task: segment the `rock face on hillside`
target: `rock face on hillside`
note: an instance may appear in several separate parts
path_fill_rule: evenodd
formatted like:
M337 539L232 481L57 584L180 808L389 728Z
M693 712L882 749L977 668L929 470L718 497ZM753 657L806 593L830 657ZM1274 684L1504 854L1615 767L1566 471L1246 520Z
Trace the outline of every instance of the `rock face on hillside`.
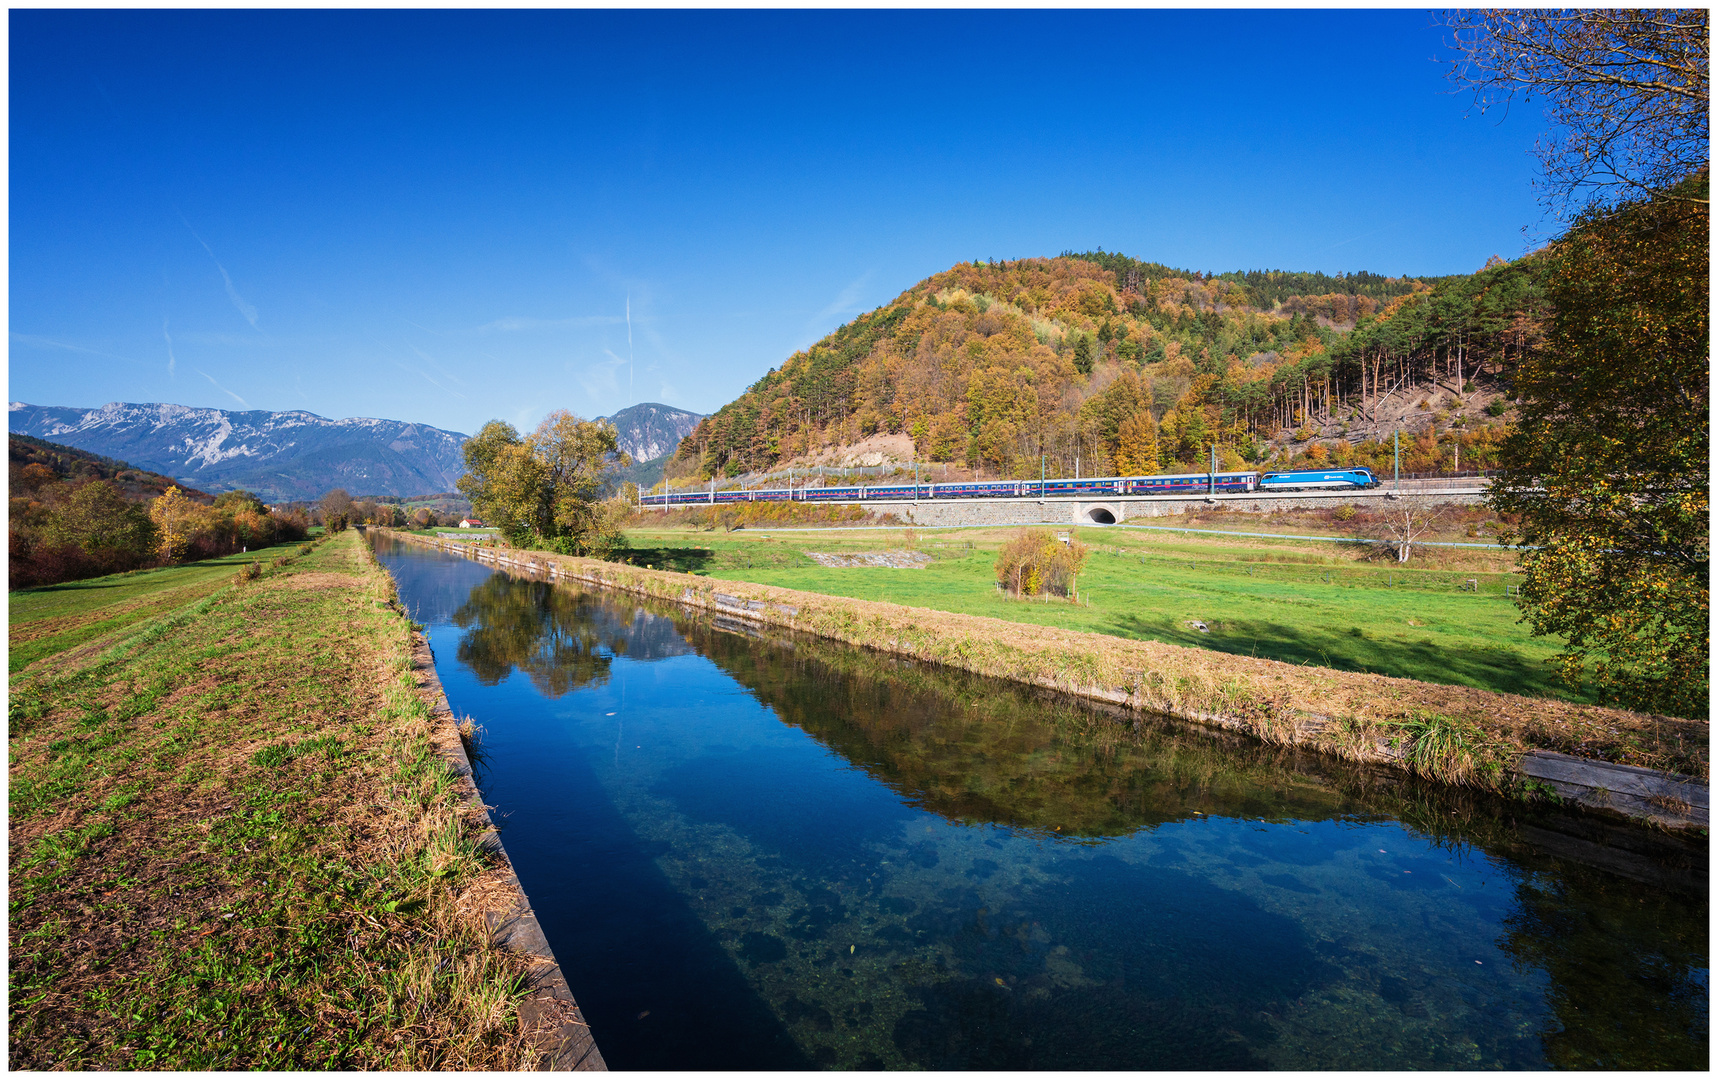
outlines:
M681 439L691 432L703 417L699 414L656 403L640 403L609 416L596 418L609 420L617 429L620 448L637 462L646 462L674 452Z
M315 499L336 486L361 495L418 495L453 490L463 468L460 449L468 436L424 425L370 418L329 419L307 412L232 411L167 404L110 403L97 409L43 406L14 402L9 405L9 430L129 462L207 491L247 489L270 501Z

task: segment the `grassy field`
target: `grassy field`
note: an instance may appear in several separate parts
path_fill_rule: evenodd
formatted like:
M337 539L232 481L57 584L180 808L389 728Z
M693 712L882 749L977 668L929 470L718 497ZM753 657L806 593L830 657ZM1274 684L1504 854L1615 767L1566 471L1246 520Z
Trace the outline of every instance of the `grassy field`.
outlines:
M28 643L39 653L45 640L81 643L12 679L9 718L9 1065L16 1069L83 1068L249 1069L520 1067L524 1053L516 1025L524 961L490 948L482 918L506 877L475 845L486 821L457 798L457 779L430 742L429 709L410 666L411 625L392 604L392 585L350 531L242 580L228 564L81 583L73 590L11 598L38 623L81 619L84 629L130 621L118 639L97 640L70 627ZM111 615L100 597L116 597L126 611Z
M9 671L14 673L45 657L55 655L194 602L230 582L238 568L256 561L266 562L293 549L290 545L244 554L234 554L179 566L151 569L12 592L8 598L9 638Z
M1302 541L1091 527L1065 529L1093 551L1079 580L1080 601L1018 600L997 593L992 568L996 552L1016 529L836 531L801 532L632 529L629 534L636 564L843 596L1188 646L1328 668L1577 701L1590 700L1563 683L1545 662L1559 643L1530 637L1506 588L1517 581L1511 552L1481 549L1435 549L1404 567L1366 559L1358 546ZM926 569L824 568L804 553L890 550L912 547L934 559ZM1311 532L1304 523L1201 522L1196 527Z

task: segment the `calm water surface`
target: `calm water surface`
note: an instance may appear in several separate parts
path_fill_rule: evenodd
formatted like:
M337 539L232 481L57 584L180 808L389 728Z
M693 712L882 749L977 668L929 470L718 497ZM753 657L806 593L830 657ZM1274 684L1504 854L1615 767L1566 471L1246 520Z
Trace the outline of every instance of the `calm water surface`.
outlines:
M1560 1067L1705 1069L1708 1056L1706 849L1552 812L1539 814L1167 723L1138 725L1017 688L772 631L760 635L671 608L509 576L460 557L383 542L378 549L415 618L427 625L452 708L486 728L478 777L519 875L611 1068L1459 1069Z

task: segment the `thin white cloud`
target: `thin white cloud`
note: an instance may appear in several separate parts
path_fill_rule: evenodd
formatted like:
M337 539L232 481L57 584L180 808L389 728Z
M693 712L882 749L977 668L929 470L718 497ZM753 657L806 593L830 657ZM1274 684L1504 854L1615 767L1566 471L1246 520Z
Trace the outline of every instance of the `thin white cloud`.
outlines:
M28 335L9 331L9 338L11 342L31 347L56 349L106 358L120 360L130 363L141 363L132 358L51 339L37 335Z
M168 359L168 371L170 379L175 378L176 360L173 350L173 343L169 331L168 318L164 316L162 333L166 344Z
M873 271L867 271L840 291L832 302L813 317L812 321L818 323L833 316L844 314L856 314L860 312L862 299L865 287L873 275Z
M482 334L545 330L619 324L623 321L621 317L594 315L557 319L545 319L521 317L505 317L475 328L475 332Z
M257 329L258 311L238 293L227 270L209 246L182 216L182 220L193 236L211 257L223 279L227 294L237 310L253 329Z
M458 385L464 385L464 381L441 365L432 357L420 349L408 343L408 348L426 363L430 365L435 371L445 379Z
M414 374L428 382L444 393L460 398L465 400L465 395L444 386L422 369L394 360L395 366L409 373Z
M183 332L178 339L182 343L229 347L260 348L279 347L285 343L279 338L258 334L248 335L213 332Z
M218 389L238 402L248 410L250 407L247 401L235 393L222 386L211 376L199 369L194 369Z
M628 361L605 347L601 352L606 359L579 365L569 361L565 367L583 392L587 401L611 400L620 394L619 371L628 365Z

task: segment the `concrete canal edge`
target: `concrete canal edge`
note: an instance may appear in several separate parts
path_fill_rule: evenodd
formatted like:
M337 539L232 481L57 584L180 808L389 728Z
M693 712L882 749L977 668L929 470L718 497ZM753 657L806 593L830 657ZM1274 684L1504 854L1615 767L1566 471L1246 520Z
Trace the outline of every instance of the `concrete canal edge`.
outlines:
M707 611L721 621L774 625L831 637L802 623L798 606L736 595L742 591L770 593L792 591L613 564L599 564L613 573L583 572L570 563L594 562L540 552L528 552L379 530L387 535L521 572L639 594ZM1519 763L1520 778L1549 790L1567 802L1670 830L1703 830L1709 827L1709 783L1696 777L1538 750L1525 753ZM1209 710L1141 700L1140 693L1062 680L1002 675L1015 680L1130 710L1164 713L1181 720L1262 737L1249 719ZM1274 741L1329 752L1315 740L1338 723L1333 718L1298 709L1290 722L1277 728ZM1338 755L1407 769L1405 748L1380 740L1362 755ZM898 654L926 660L910 649L897 649ZM666 589L646 587L645 582L670 586ZM639 581L621 580L620 570ZM688 579L692 585L673 587Z
M489 826L478 842L483 849L499 857L506 870L505 894L512 898L506 909L484 913L493 944L529 959L529 994L518 1006L521 1036L530 1039L542 1057L540 1069L559 1071L606 1071L607 1067L592 1034L547 941L528 898L520 884L476 784L467 751L434 664L433 651L423 631L413 631L413 661L421 689L429 696L432 715L432 740L460 778L461 798L483 814Z

